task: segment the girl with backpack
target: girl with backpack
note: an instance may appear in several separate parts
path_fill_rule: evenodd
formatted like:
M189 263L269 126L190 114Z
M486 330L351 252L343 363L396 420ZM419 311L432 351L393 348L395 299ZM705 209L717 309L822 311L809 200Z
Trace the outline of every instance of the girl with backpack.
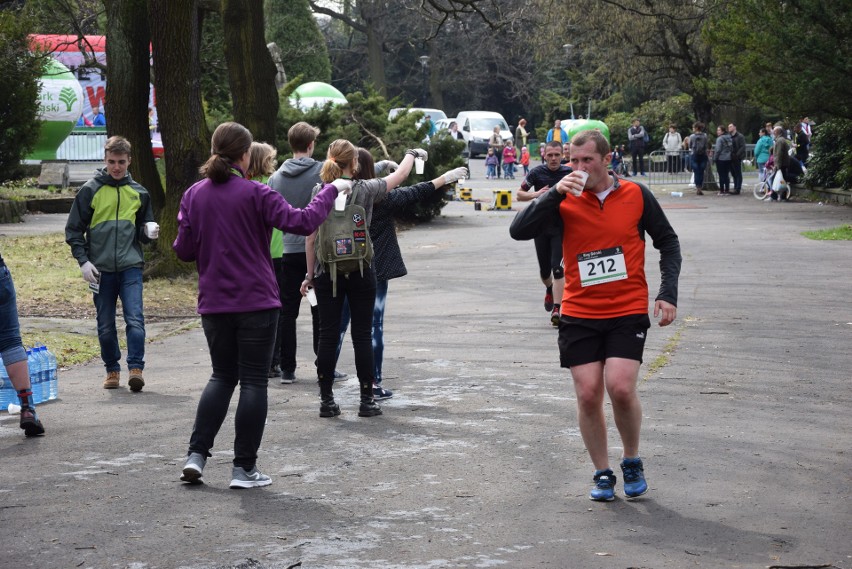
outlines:
M407 272L398 243L395 216L409 206L422 201L433 201L437 198L437 191L447 185L469 176L467 168L459 166L430 181L426 181L407 187L400 187L388 193L385 199L375 204L369 232L374 245L373 267L376 275L377 290L372 322L372 345L375 371L374 378L373 395L376 400L388 399L393 396L393 392L383 387L382 380L384 341L383 325L389 280L404 276ZM359 168L355 176L356 180L368 180L376 177L376 172L387 166L395 169L395 164L385 161L375 164L371 153L363 148L358 148ZM349 306L345 305L343 310L337 354L339 355L350 319Z
M704 131L705 127L704 123L700 121L696 121L693 125L693 133L688 140L688 146L691 156L694 181L697 195L703 195L703 189L704 175L708 159L707 153L708 145L708 139L707 135Z
M374 361L372 347L372 324L376 293L376 276L369 258L357 269L344 272L321 261L318 252L330 247L344 250L354 245L343 238L336 243L328 244L322 242L321 231L317 231L306 238L306 257L308 270L301 288L304 295L312 286L315 291L319 313L319 339L317 353L317 372L320 391L320 417L336 417L342 412L334 399L333 387L340 324L344 298L348 301L351 314L351 333L357 373L360 384L360 405L358 414L361 418L382 415L381 407L375 403L373 391L374 377ZM363 207L363 215L357 212L358 234L350 241L365 240L368 249L372 250L369 231L374 204L383 201L388 191L396 187L408 176L416 157L426 160L429 156L423 149L409 149L397 170L386 177L352 181L352 193L348 205ZM339 178L352 180L358 172L359 166L357 149L350 141L339 139L331 143L320 173L321 180L326 183Z

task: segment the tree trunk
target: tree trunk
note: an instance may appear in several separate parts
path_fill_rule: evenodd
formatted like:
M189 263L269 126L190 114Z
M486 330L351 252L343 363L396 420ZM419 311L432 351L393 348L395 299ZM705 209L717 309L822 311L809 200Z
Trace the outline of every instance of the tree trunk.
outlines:
M256 140L276 145L276 122L279 105L278 94L275 84L277 70L266 45L263 9L263 0L222 0L222 21L224 33L224 49L233 104L235 120L249 129Z
M209 157L209 135L203 114L200 84L201 73L199 56L200 34L200 20L197 0L149 0L149 13L152 26L152 39L154 63L154 82L157 94L158 112L166 163L166 189L164 209L160 219L161 230L158 245L160 256L159 264L151 272L159 276L167 276L185 272L192 267L179 261L170 247L177 234L177 215L182 195L187 188L199 179L198 167Z
M704 93L692 92L692 106L697 120L702 121L705 125L709 125L713 118L713 113L714 107L707 96Z
M387 90L381 41L380 40L371 21L364 17L364 21L367 29L367 42L369 78L377 92L384 97L387 97Z
M109 135L121 135L128 139L133 149L130 171L133 178L145 187L150 194L155 215L159 217L163 209L165 197L159 174L153 159L148 121L149 85L150 74L149 53L150 35L146 0L105 0L108 25L106 29L106 56L108 62L106 94L109 118L107 129Z

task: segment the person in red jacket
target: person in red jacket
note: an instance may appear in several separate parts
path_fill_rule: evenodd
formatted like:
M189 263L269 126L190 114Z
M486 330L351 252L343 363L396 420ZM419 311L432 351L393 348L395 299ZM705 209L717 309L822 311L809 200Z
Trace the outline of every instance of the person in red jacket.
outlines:
M619 179L606 169L610 159L609 143L599 131L589 130L577 134L571 141L571 167L575 170L516 216L510 231L514 239L528 239L555 223L562 222L565 283L559 327L560 365L570 368L577 396L578 417L581 434L596 470L590 500L612 501L617 480L609 464L603 393L609 393L615 421L623 446L622 468L625 494L629 499L644 494L648 488L639 451L639 442L642 412L637 390L638 375L650 322L648 311L648 287L644 270L646 232L660 252L661 287L655 299L653 313L660 326L667 326L676 319L677 285L681 264L679 240L654 196L644 185Z

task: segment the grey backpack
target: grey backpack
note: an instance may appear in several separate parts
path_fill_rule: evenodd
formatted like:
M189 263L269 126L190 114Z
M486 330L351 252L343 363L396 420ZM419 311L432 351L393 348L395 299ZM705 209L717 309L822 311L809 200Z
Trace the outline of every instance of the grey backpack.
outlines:
M366 212L364 207L353 202L359 191L359 184L353 184L352 191L343 210L333 209L318 230L316 241L316 253L317 257L331 277L333 288L333 296L336 296L337 274L347 275L357 269L363 277L364 267L370 265L373 255L373 247L366 220Z

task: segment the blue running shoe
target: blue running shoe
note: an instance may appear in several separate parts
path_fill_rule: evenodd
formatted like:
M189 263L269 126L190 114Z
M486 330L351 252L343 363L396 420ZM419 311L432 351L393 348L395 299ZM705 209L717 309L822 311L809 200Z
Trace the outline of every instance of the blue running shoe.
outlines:
M614 489L617 479L611 469L596 471L594 478L595 485L591 491L589 496L590 500L597 501L613 501L615 496Z
M647 492L648 486L644 476L644 472L642 460L639 457L630 459L623 459L621 466L624 478L624 492L627 497L631 498L641 496Z

